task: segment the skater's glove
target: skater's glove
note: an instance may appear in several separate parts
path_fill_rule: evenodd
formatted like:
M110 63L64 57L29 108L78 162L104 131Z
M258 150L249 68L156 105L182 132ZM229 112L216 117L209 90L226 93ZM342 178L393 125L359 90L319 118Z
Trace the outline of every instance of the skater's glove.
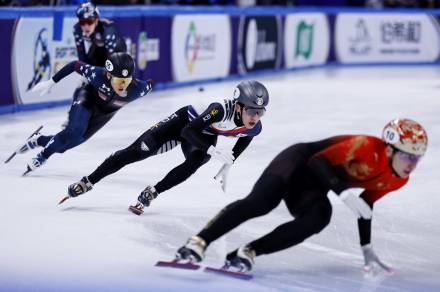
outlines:
M364 272L370 273L373 272L374 274L374 268L375 270L377 266L378 267L388 272L388 273L392 273L393 272L393 268L383 263L378 257L374 251L370 243L361 247L362 249L363 254L364 258Z
M235 158L234 158L232 150L228 149L225 149L217 147L211 145L208 149L207 152L210 156L226 164L232 164Z
M215 180L219 180L222 188L223 192L226 192L227 179L231 165L232 164L223 164L223 165L214 178Z
M340 194L340 197L345 204L350 208L358 219L362 217L364 219L371 219L372 215L372 210L371 208L362 198L355 195L350 190L346 190Z
M31 90L31 92L40 92L40 96L42 96L50 92L51 88L55 85L55 83L51 77L49 80L40 82L35 85Z

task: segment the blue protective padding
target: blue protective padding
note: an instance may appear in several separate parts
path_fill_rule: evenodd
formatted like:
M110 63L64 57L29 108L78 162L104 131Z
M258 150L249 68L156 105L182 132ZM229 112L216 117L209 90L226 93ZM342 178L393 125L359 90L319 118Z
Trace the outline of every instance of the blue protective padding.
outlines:
M59 101L43 102L27 104L17 104L5 106L0 106L0 114L5 114L18 112L23 111L35 110L39 109L43 109L62 106L67 105L71 103L72 99L71 98L69 99L61 100Z
M56 11L58 12L54 12L53 21L53 40L56 41L60 41L62 40L63 22L64 16L64 12Z
M247 79L251 79L256 77L279 74L283 74L287 72L308 70L318 68L364 67L387 67L394 66L392 67L407 66L440 66L440 61L438 62L399 63L383 63L353 64L330 63L319 65L313 65L305 67L286 69L282 68L278 69L270 69L250 72L245 75L232 75L222 78L215 78L183 82L179 82L157 83L153 89L153 92L163 90L175 88L199 85L209 84L224 81L229 81ZM35 110L68 105L72 102L71 98L65 100L27 104L22 104L6 106L0 106L0 115L24 111Z
M226 14L234 16L245 15L284 15L292 13L312 13L319 12L327 14L350 13L409 13L421 13L435 15L440 15L440 9L385 9L363 8L341 7L284 7L278 6L266 7L253 7L219 6L131 6L124 7L115 6L101 6L100 10L101 16L111 18L118 17L154 15L171 16L178 14ZM245 75L231 75L227 77L184 82L177 82L159 83L155 85L154 91L180 87L199 85L229 80L249 79L254 77L287 72L292 71L307 70L312 68L341 67L360 67L383 66L418 66L422 65L435 66L440 65L440 62L413 62L409 63L401 62L390 62L386 63L374 63L362 64L356 63L350 64L330 63L297 68L285 69L287 68L272 69L250 72ZM20 17L50 17L54 16L54 40L61 39L63 17L75 17L76 6L67 6L63 7L0 8L0 19L16 19ZM34 110L68 105L72 102L70 97L67 99L58 101L44 102L29 104L19 104L4 106L0 106L0 114L12 113L22 111Z
M125 7L115 6L100 6L100 12L103 17L139 16L152 15L160 15L169 16L179 14L226 14L235 16L240 15L285 15L291 13L318 12L329 14L346 13L387 13L391 12L396 13L420 13L440 15L440 9L422 9L412 8L408 9L402 8L384 9L364 8L342 7L285 7L281 6L247 7L225 6L137 6L129 6ZM61 6L50 8L46 7L24 8L0 8L0 19L15 19L21 17L49 17L54 15L54 13L62 13L66 16L75 17L76 6Z

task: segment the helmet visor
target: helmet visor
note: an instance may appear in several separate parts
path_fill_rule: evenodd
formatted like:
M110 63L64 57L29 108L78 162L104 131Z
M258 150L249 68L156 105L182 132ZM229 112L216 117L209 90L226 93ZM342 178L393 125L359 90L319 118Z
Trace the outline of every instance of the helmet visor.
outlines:
M396 152L400 160L405 161L405 162L413 164L417 164L422 157L422 155L411 154L406 152L400 151L399 150Z
M112 76L112 82L117 86L124 86L122 85L128 86L132 81L132 77L128 77L124 78Z
M87 19L79 19L79 25L82 26L89 25L87 26L93 25L96 19L97 18L89 18Z
M257 116L262 117L264 114L266 110L265 108L256 108L248 107L244 107L244 111L245 111L247 115L252 116L259 115Z

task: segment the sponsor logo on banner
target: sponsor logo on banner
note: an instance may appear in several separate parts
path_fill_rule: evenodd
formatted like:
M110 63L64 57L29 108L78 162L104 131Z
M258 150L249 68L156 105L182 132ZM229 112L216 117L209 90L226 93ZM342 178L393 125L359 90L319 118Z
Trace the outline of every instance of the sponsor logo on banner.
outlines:
M371 62L431 62L437 60L440 52L439 25L432 17L424 14L363 14L350 13L346 14L339 14L336 21L336 48L338 59L342 62L352 62L356 63Z
M53 41L53 22L52 18L21 18L17 23L13 39L12 76L14 90L17 103L35 103L45 101L61 100L71 97L81 78L78 74L72 74L64 79L58 84L52 88L51 92L41 97L38 93L34 93L30 91L37 83L47 80L69 62L77 59L76 48L72 31L72 27L77 22L76 18L64 18L62 37L60 41Z
M139 70L143 70L147 67L147 63L153 61L158 61L160 58L160 43L159 39L147 38L147 32L142 31L139 35L138 40L138 49L137 62Z
M242 17L240 21L238 45L238 70L241 75L247 72L262 69L278 68L280 64L280 20L278 17L268 16L249 16L245 17Z
M371 38L366 24L364 20L365 19L359 19L356 23L354 33L349 37L350 47L350 51L352 54L359 55L364 55L368 54L371 50Z
M316 65L325 63L328 57L330 45L329 28L327 19L325 14L320 13L300 13L296 14L291 14L286 16L284 35L284 51L286 67L289 68L304 66Z
M391 45L380 49L382 54L392 54L396 53L405 54L416 54L420 53L420 49L417 47L404 47L400 44L419 44L421 40L421 28L422 26L420 21L396 21L392 22L381 22L381 30L382 44Z
M47 28L42 28L38 33L38 35L35 40L34 44L33 67L33 74L31 79L27 86L27 90L29 90L35 86L39 82L43 79L45 80L48 79L51 73L51 63L50 54L48 48L48 42L49 42L47 34Z
M174 17L172 28L172 64L174 77L176 81L186 81L211 78L224 77L228 75L229 71L231 56L231 27L229 18L225 15L178 15Z
M301 21L297 27L296 40L295 54L295 58L302 56L306 59L310 59L313 49L313 40L314 28L314 24L308 24L304 21Z
M187 65L187 71L192 75L195 64L201 60L211 60L215 59L216 49L216 33L200 34L197 30L195 22L191 21L188 28L186 36L185 46L184 48L185 52L184 54Z

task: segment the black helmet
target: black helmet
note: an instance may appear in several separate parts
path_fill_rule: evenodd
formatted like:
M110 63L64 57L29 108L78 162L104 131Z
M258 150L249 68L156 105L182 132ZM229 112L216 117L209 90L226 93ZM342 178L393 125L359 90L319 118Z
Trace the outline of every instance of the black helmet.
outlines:
M264 85L257 81L252 80L250 81L244 81L239 84L236 88L234 92L234 97L237 101L245 106L256 108L265 108L269 101L269 95L267 90Z
M94 4L90 2L86 2L86 3L81 4L78 8L76 12L77 17L80 19L88 19L99 18L99 12L98 8Z
M127 53L117 52L119 53L114 53L109 56L105 63L105 65L106 71L113 75L113 76L122 78L131 77L133 74L135 67L134 61L132 57L128 54Z

